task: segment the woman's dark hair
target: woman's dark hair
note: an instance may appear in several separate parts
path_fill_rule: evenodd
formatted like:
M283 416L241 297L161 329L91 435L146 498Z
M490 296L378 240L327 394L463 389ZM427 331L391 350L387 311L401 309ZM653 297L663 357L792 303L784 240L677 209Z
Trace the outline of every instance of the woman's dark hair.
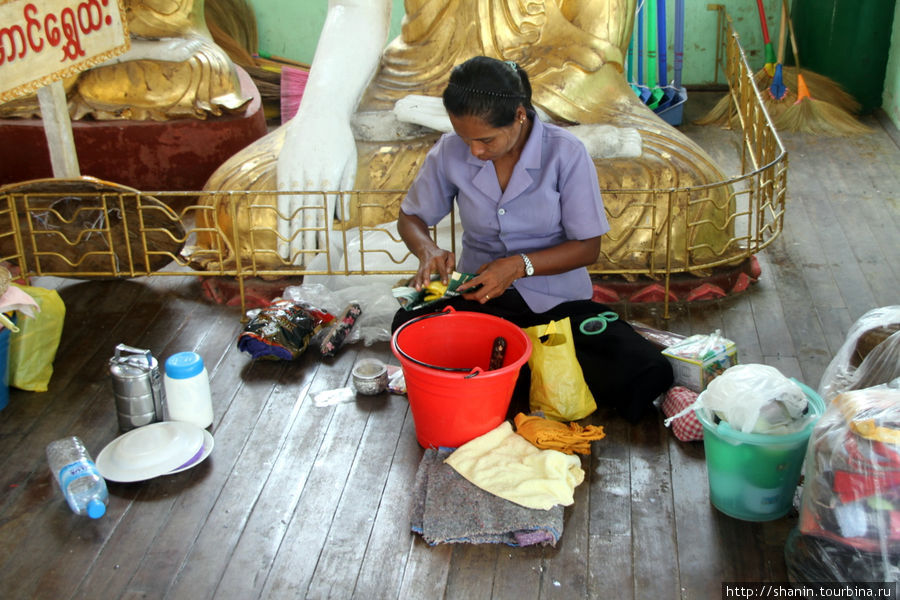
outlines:
M454 116L472 116L480 118L493 127L506 127L514 121L517 108L521 105L528 110L533 110L531 99L532 90L527 73L512 61L503 61L484 56L476 56L454 67L451 73L448 84L443 93L443 104L447 111Z

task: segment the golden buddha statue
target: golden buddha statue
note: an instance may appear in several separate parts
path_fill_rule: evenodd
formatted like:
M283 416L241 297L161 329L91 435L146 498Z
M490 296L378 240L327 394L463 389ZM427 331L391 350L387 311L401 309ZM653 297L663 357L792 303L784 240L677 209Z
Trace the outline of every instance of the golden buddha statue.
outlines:
M241 93L240 83L234 65L225 52L214 43L205 22L203 0L125 0L127 24L131 37L131 49L124 54L68 79L64 84L67 92L70 115L74 120L89 116L99 120L119 119L159 121L182 118L198 118L240 111L252 98ZM0 106L0 118L28 118L41 116L36 96L32 95Z
M479 54L514 61L530 75L534 106L553 122L588 127L604 127L639 139L638 152L614 151L594 158L612 229L604 238L601 256L595 268L606 270L665 268L664 249L658 239L668 226L665 219L650 228L651 214L663 210L655 194L614 194L605 190L649 190L697 186L725 180L712 159L692 141L653 113L635 94L623 76L623 65L635 14L636 0L406 0L402 32L381 53L378 36L386 30L390 3L331 0L330 7L342 6L339 14L330 9L300 108L293 120L229 159L207 182L207 190L406 190L440 131L409 126L393 136L361 135L347 123L379 115L391 115L410 94L439 99L454 65ZM316 247L315 235L310 235L311 213L294 212L301 201L259 197L254 203L277 206L278 210L239 212L242 229L271 230L272 235L243 239L242 257L255 253L256 265L276 268L305 261L302 250ZM721 258L731 234L713 224L729 221L706 213L731 209L727 198L695 208L677 207L672 216L678 250L672 265L695 264L698 258ZM388 223L396 219L402 194L397 194L379 208L361 215L351 207L346 225ZM691 228L692 236L703 238L686 240L688 215L693 223L708 218L711 225ZM329 152L342 144L352 157L332 161ZM229 208L223 204L217 208L219 226L230 222ZM378 61L371 62L371 48L379 48ZM348 141L351 130L358 134Z

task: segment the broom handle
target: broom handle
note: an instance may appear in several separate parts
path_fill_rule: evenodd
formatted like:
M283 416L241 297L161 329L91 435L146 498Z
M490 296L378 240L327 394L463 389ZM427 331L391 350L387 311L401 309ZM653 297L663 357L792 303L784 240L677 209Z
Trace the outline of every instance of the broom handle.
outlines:
M676 88L681 88L684 48L684 0L675 0L675 17L674 50L675 54L674 63L674 83Z
M638 7L637 19L638 23L637 40L637 83L644 86L644 13L643 2L641 1Z
M666 19L667 15L666 8L666 0L657 0L657 32L658 42L657 46L658 64L659 73L658 80L661 85L665 86L668 82L667 73L667 42Z
M787 0L782 0L783 10L785 12L793 51L794 53L794 57L798 73L801 71L801 64L794 29L792 24L792 20L788 11L788 7Z
M783 2L782 6L779 30L779 43L777 60L778 64L783 64L786 47L786 39L787 33L785 25L787 14L787 9L785 4Z
M769 44L770 40L765 13L763 2L763 0L757 0L758 10L764 41L765 44Z

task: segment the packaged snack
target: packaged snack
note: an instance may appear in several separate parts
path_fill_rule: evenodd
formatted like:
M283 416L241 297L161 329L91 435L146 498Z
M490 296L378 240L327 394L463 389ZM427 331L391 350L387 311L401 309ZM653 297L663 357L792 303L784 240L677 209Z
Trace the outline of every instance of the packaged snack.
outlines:
M700 334L688 337L662 351L672 365L676 385L680 385L699 393L703 391L710 381L730 367L738 363L736 344L721 335L720 331L716 330L713 334L706 335Z
M400 286L392 289L393 294L403 308L408 311L415 310L462 294L456 289L464 283L475 277L474 274L461 273L454 271L446 287L439 279L434 279L422 291L410 286Z

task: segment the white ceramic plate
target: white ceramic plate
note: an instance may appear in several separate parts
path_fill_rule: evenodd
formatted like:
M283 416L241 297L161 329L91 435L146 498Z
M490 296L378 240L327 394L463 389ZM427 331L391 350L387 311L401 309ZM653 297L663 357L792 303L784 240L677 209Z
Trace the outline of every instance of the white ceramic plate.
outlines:
M211 433L205 429L203 430L204 438L202 447L194 456L181 466L170 471L165 474L172 474L187 470L202 462L211 454L214 444L214 439Z
M188 422L166 421L149 424L132 430L116 438L101 451L96 460L97 469L105 479L117 482L131 482L149 479L165 474L186 464L200 451L204 443L204 429Z

